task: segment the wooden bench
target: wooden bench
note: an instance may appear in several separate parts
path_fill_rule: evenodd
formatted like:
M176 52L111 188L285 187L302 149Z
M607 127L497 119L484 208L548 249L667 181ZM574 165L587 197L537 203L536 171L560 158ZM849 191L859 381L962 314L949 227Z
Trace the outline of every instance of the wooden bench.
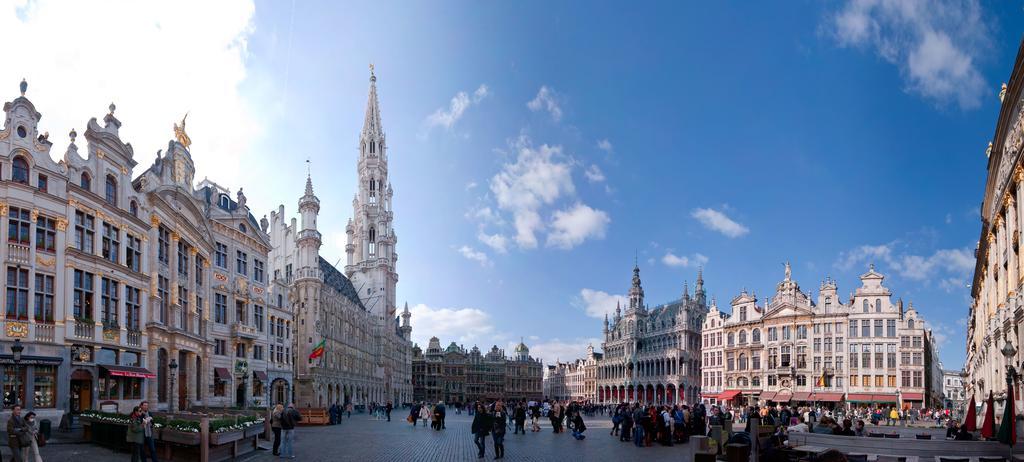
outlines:
M325 425L330 423L328 412L327 408L300 408L298 410L302 418L302 420L298 423L301 425Z
M979 457L1006 457L1008 453L1007 447L997 442L989 441L962 441L872 438L795 432L789 434L790 445L795 446L809 445L827 447L839 450L845 454L869 454L869 460L875 460L877 455L898 456L915 457L921 462L937 461L937 457L961 457L977 461Z

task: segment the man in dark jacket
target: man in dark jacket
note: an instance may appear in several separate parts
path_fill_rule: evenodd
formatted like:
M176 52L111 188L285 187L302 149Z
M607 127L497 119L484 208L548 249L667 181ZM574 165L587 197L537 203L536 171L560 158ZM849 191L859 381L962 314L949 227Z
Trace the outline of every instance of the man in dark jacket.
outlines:
M474 411L474 418L470 428L474 436L474 442L478 448L478 458L484 458L485 454L486 441L486 437L489 433L491 428L491 420L483 405L478 404Z
M23 461L21 448L25 446L22 441L27 433L27 425L21 414L21 406L15 405L12 410L12 414L7 423L8 446L12 452L12 462L21 462Z
M445 421L446 407L443 402L444 401L439 401L434 410L434 414L437 421L437 425L436 430L445 429Z
M583 433L586 429L585 424L579 412L580 411L575 411L573 417L573 431L572 435L578 440L582 440L586 438Z
M280 452L282 458L295 458L293 446L295 426L303 419L298 411L294 408L294 403L290 403L282 414L280 419L283 436L283 442Z
M515 409L513 418L515 423L514 434L521 432L525 435L525 431L526 409L524 403L520 402Z
M393 409L393 405L391 401L389 400L386 405L385 407L385 411L388 423L389 422L391 421L390 415Z

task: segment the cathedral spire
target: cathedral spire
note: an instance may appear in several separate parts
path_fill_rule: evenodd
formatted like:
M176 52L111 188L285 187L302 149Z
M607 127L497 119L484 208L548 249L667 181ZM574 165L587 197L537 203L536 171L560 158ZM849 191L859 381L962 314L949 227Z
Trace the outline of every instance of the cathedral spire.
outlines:
M364 125L362 131L363 138L379 139L383 134L379 105L376 87L376 78L373 63L370 66L370 85L368 99L365 114Z
M641 283L639 267L635 261L633 270L632 285L629 291L630 305L629 310L640 310L644 308L644 292Z

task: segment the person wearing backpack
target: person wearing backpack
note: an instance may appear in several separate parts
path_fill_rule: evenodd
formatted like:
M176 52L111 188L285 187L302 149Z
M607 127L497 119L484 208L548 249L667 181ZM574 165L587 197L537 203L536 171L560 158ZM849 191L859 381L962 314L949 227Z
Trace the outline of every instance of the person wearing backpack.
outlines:
M293 459L295 458L293 446L295 428L298 422L302 420L301 414L294 408L294 403L290 403L285 411L282 412L280 420L283 437L283 442L280 451L280 457Z

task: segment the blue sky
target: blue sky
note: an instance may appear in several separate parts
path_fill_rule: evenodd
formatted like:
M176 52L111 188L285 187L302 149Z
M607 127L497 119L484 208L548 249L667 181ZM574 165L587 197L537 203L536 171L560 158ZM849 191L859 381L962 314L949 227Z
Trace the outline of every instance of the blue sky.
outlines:
M547 361L582 355L588 342L599 346L603 313L627 290L636 254L649 304L674 300L703 264L706 287L724 305L744 287L769 296L788 259L802 288L813 291L830 274L847 294L872 261L885 275L894 295L913 302L942 340L941 357L950 369L963 362L970 279L986 163L985 152L999 110L998 86L1009 77L1024 24L1020 2L677 2L620 4L608 2L255 2L182 3L151 9L112 4L70 6L44 1L14 3L0 12L0 26L37 34L40 48L0 73L11 99L21 76L30 82L29 96L44 115L43 128L61 134L103 114L109 100L116 100L124 138L133 143L139 163L147 166L172 133L169 127L187 111L199 174L235 188L243 185L254 211L269 211L281 203L294 214L309 157L322 210L323 253L336 260L343 255L344 224L351 215L357 140L366 101L369 62L376 65L384 126L389 140L400 277L398 299L414 306L414 338L506 347L522 338Z

